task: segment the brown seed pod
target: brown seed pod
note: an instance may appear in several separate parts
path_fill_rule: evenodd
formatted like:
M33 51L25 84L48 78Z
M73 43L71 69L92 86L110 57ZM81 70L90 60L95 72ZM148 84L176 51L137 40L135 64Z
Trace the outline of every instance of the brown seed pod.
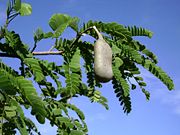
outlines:
M96 79L100 82L107 82L111 80L113 76L112 65L112 52L111 48L103 38L102 36L95 26L93 26L93 27L96 32L98 36L98 40L95 42L94 49L94 68Z

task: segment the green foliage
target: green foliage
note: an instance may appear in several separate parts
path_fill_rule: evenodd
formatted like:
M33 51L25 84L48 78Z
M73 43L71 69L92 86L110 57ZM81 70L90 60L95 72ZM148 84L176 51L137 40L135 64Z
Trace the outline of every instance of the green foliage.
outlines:
M26 3L21 3L21 8L19 10L20 15L22 16L26 16L31 14L32 12L32 8L30 4Z
M174 89L173 81L171 79L161 68L155 65L155 63L152 63L150 60L146 59L142 65L147 69L155 76L161 80L168 88L170 90Z
M114 91L115 89L114 93L115 91L116 96L119 100L120 101L120 105L124 106L123 107L124 113L128 113L127 114L131 111L131 100L129 94L127 96L124 92L124 90L122 86L127 84L123 84L122 82L122 84L114 78L113 77L113 82L112 80Z
M78 88L80 84L81 77L80 68L80 54L78 49L74 54L70 62L69 61L69 60L66 61L63 67L66 80L65 83L66 81L66 88L64 88L66 95L67 95L71 97L76 94L79 90Z
M97 22L97 21L94 22L90 20L91 21L89 21L82 26L84 27L80 30L83 31L88 28L94 26L96 26L98 30L105 33L111 35L109 36L116 37L118 39L129 41L132 40L130 31L128 31L128 29L124 27L124 26L114 22L110 23ZM94 33L96 32L90 32L89 34L93 36L97 35Z
M54 14L51 18L49 22L50 27L51 27L54 32L53 38L54 37L59 37L64 31L67 27L70 27L76 31L78 31L78 25L77 25L79 21L79 20L77 17L73 18L72 18L68 15L64 14Z
M27 3L21 2L21 0L12 0L7 4L9 5L8 8L9 11L14 10L22 16L26 16L31 14L32 13L32 9L31 5Z
M93 63L94 63L93 51L93 47L91 43L85 42L87 41L83 42L80 41L76 44L78 44L80 51L82 59L83 57L84 63L84 67L86 71L87 81L89 87L93 90L95 90L95 87L100 87L98 88L102 87L100 83L96 81L98 80L95 79L94 67Z
M88 130L85 121L85 117L83 113L76 105L72 104L70 100L82 96L86 97L92 102L96 102L108 109L107 99L101 95L101 90L97 90L98 88L102 88L102 84L96 80L94 70L94 43L80 40L81 36L87 34L96 39L97 35L91 27L96 26L112 49L113 55L112 68L114 75L112 81L114 92L125 112L127 115L132 110L131 103L131 91L140 88L145 95L148 101L150 98L150 94L146 89L146 83L144 80L139 67L144 67L162 82L166 85L169 90L174 89L174 85L171 79L161 68L157 66L158 61L156 55L146 48L146 46L133 39L133 36L143 36L151 38L152 36L152 32L142 27L130 26L127 27L114 22L110 23L106 23L97 21L89 21L81 26L79 24L79 19L65 14L53 14L49 21L52 32L45 32L39 28L34 32L34 45L31 50L28 45L25 45L17 33L8 29L9 24L17 15L30 15L32 11L31 5L21 2L21 0L10 0L7 9L7 19L5 24L0 31L0 56L5 57L10 57L14 60L18 60L21 62L18 66L19 70L6 64L2 60L0 63L0 114L2 123L0 129L0 134L16 134L17 129L21 135L37 133L40 134L32 121L25 116L23 107L31 111L31 114L34 115L39 123L44 124L47 118L50 122L51 126L57 126L57 134L62 135L82 135L87 134ZM61 63L50 62L36 57L37 51L35 54L37 43L44 39L56 39L53 47L46 53L47 55L55 53L51 49L56 49L60 58L63 58ZM62 38L61 35L69 27L78 35L73 39ZM77 116L71 115L73 111ZM85 78L81 77L85 74Z
M32 9L31 5L27 3L21 2L21 0L9 0L7 6L6 12L7 16L6 24L3 26L7 27L10 22L16 17L19 15L24 16L30 15L32 13Z
M85 118L83 113L74 105L68 103L64 103L53 100L46 99L48 100L45 101L49 104L47 104L48 112L48 118L51 122L51 125L55 125L61 130L58 130L58 133L61 134L66 133L70 134L73 130L76 130L83 133L83 132L87 132L87 128L85 123L84 120ZM69 114L69 110L68 110L69 108L71 112L72 111L76 112L78 116L81 121L81 123L78 119L70 118Z
M14 3L14 9L15 11L19 11L21 8L21 0L15 0Z
M34 79L35 81L40 82L44 80L45 78L44 74L43 73L43 69L40 65L40 63L37 59L31 58L26 58L25 57L24 62L29 68L29 70L31 70L35 78Z
M113 87L115 90L116 97L119 98L120 104L123 105L123 109L125 113L129 113L131 110L131 105L130 96L129 98L130 92L129 94L130 89L129 85L125 79L124 79L120 70L118 69L123 65L123 61L120 58L116 57L114 61L113 69L114 77L112 82L113 86Z
M135 26L129 27L131 26L129 26L125 28L129 29L127 30L131 32L131 36L146 36L150 38L153 36L153 33L150 31L144 28L140 27L139 28Z

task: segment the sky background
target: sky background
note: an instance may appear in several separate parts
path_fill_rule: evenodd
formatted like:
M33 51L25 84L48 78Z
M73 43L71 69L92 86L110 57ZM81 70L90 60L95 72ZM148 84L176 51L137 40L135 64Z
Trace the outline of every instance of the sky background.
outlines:
M171 76L175 84L175 90L169 92L165 86L157 79L153 77L150 73L145 70L141 70L144 78L148 84L147 88L151 93L150 101L146 101L145 97L139 89L131 91L132 105L132 112L128 115L124 114L122 108L119 104L118 100L113 92L113 89L110 83L105 84L101 90L102 94L108 98L110 110L106 111L103 107L98 104L91 104L87 99L83 98L79 100L71 101L84 111L89 129L89 135L180 135L180 64L179 60L180 56L180 9L180 0L53 0L55 1L47 0L42 0L36 1L34 0L24 1L32 4L33 12L31 16L25 17L17 17L12 24L8 28L14 30L22 36L22 40L29 45L33 45L33 32L40 26L45 32L49 31L48 21L53 13L65 13L70 15L79 17L82 23L92 19L107 22L116 22L125 25L132 25L141 26L151 30L154 34L152 39L142 37L138 39L157 55L159 62L159 66ZM43 125L38 125L40 131L45 135L55 134L56 132L54 128L49 128L48 123ZM0 0L0 25L3 25L5 16L6 0ZM51 47L50 41L44 41L38 46L37 50L46 50ZM6 59L5 62L13 66L15 65L12 59ZM61 61L55 57L47 57L51 61ZM69 37L74 37L73 32L63 35ZM28 113L26 114L30 117Z

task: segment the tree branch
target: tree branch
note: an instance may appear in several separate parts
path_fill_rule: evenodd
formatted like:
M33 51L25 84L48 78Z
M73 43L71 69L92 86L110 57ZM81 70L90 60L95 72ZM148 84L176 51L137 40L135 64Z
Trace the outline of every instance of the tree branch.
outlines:
M32 52L33 55L60 55L64 52L62 51L45 51L41 52Z
M64 52L62 51L43 51L39 52L32 52L33 55L60 55ZM17 56L15 55L11 55L6 53L2 53L1 51L0 56L1 57L6 57L17 58Z
M32 52L33 55L60 55L64 52L62 51L51 51L53 49L50 49L50 51L45 51L36 52ZM90 27L81 32L76 35L76 38L71 45L72 45L72 49L73 47L73 45L80 39L83 34L90 30L94 29L95 25L94 27ZM17 58L17 56L15 55L11 55L7 53L0 52L0 57L4 57ZM32 51L36 48L36 44L32 50Z

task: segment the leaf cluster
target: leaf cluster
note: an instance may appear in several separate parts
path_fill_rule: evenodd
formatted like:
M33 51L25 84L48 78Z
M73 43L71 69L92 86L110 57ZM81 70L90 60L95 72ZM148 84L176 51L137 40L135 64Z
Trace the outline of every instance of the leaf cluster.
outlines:
M99 88L102 88L102 84L96 80L94 70L94 43L80 40L83 35L87 34L95 39L98 37L91 27L95 26L102 33L107 43L111 46L113 54L113 59L112 64L114 77L111 82L112 83L114 92L120 103L123 108L124 112L128 114L132 110L131 105L131 98L130 91L140 88L149 101L150 94L146 89L146 83L141 75L140 66L146 69L166 85L170 91L174 88L173 82L169 76L159 67L157 65L158 61L156 55L146 48L146 46L133 39L134 36L144 36L150 38L152 37L152 32L142 27L130 26L124 26L114 22L107 23L96 21L89 21L80 26L78 18L63 14L54 14L49 21L49 25L52 31L46 32L39 28L34 32L34 45L32 49L22 41L20 35L14 31L10 31L8 28L9 23L18 15L30 15L32 11L30 4L24 3L19 0L10 0L7 9L7 20L5 25L1 28L0 37L0 51L2 57L10 57L18 60L22 63L18 64L19 70L15 70L15 68L8 65L1 61L0 64L0 115L1 121L0 134L15 134L17 130L23 135L35 133L40 134L32 121L25 116L23 107L30 110L32 115L34 115L39 123L44 124L47 118L52 126L58 127L57 134L62 135L85 135L88 131L85 121L85 117L82 111L77 107L71 103L71 100L81 96L85 96L92 102L96 102L102 104L107 110L108 108L107 100L100 92ZM50 50L55 49L62 54L56 57L61 57L63 61L60 63L51 62L37 58L34 52L40 41L52 38L55 42ZM72 39L64 38L60 35L68 28L70 28L76 33L76 37ZM76 112L77 116L71 116L72 112ZM83 74L87 75L84 82Z

